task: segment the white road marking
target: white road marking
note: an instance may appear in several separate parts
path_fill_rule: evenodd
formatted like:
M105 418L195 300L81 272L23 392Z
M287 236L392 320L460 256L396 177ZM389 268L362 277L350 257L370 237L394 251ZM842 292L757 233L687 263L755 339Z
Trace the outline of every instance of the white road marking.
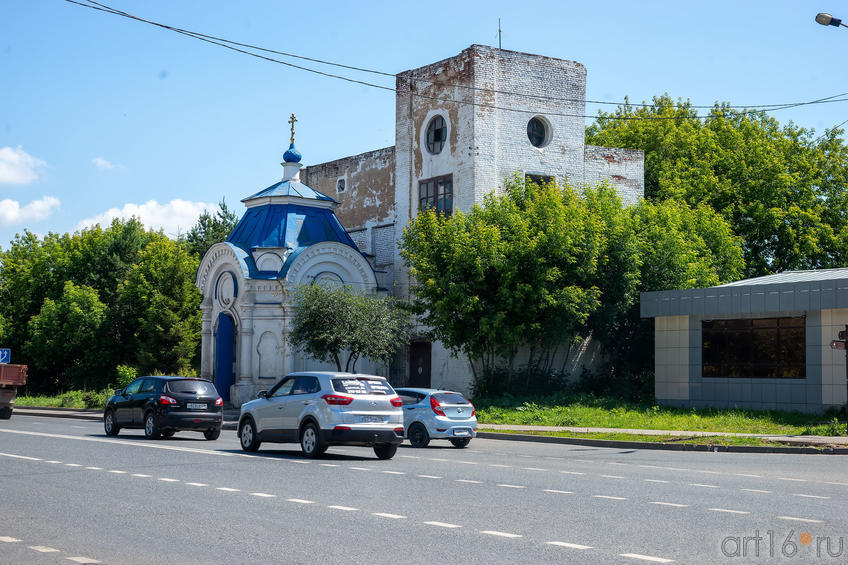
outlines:
M523 470L536 471L547 471L547 469L531 467L524 467Z
M612 500L627 500L627 498L623 497L610 496L604 495L591 495L595 498L607 499Z
M91 558L85 557L69 557L65 559L78 563L88 565L94 565L102 563L101 561L95 560Z
M778 477L778 480L790 481L795 482L806 482L808 481L804 479L790 478L782 477Z
M423 474L421 475L415 475L420 478L433 479L439 479L443 478L440 476L436 476Z
M361 467L357 467L351 466L353 467L348 467L352 470L367 471L371 470L370 469Z
M808 498L819 499L829 499L832 497L815 495L801 494L793 494L793 496Z
M46 463L51 464L58 464L62 463L61 461L53 460L47 460ZM4 430L0 430L1 431L6 431Z
M345 511L358 511L358 509L356 508L337 505L328 505L328 509L329 508Z
M689 483L688 486L692 486L706 488L720 488L719 486L715 485L711 485L695 483Z
M171 478L160 478L157 480L161 481L166 482L180 482L179 480Z
M216 490L227 492L240 492L240 489L227 487L217 487Z
M430 460L434 461L445 462L449 461L448 459L440 458L430 458Z
M132 474L132 476L142 478L149 478L152 476L148 474L135 473L137 474Z
M20 542L23 540L7 536L0 536L0 542L7 543L15 543Z
M304 504L313 504L314 502L315 501L306 500L302 499L290 498L285 500L295 503Z
M593 462L589 460L578 459L574 459L572 460L576 462L587 463L593 463Z
M427 521L422 523L429 525L447 528L459 528L463 526L447 523L435 521Z
M573 494L573 491L568 491L552 489L544 489L544 492L552 493L557 494Z
M788 516L779 516L776 518L789 521L797 521L809 523L825 523L821 520L800 518Z
M835 485L842 486L848 486L848 483L836 482L825 482L825 484Z
M415 459L419 459L422 458L418 456L404 455L400 455L399 457L404 458Z
M661 563L672 563L673 560L657 557L638 554L630 553L624 553L618 555L625 557L654 562Z
M662 467L660 468L667 470L683 472L688 471L690 470L686 468L666 467Z
M258 497L271 498L276 497L277 495L259 492L252 492L254 493L250 493L250 495Z
M189 486L204 487L209 486L209 485L204 483L190 482L186 482L185 484Z
M723 475L724 473L714 471L706 470L695 470L695 472L707 474L718 475Z
M371 514L379 517L383 517L393 519L404 519L407 517L406 516L388 513L376 512Z
M80 464L70 463L66 463L65 466L72 467L82 467L82 465Z
M318 465L322 466L329 467L339 467L339 465L338 464L321 463Z
M735 514L739 514L746 515L751 513L747 511L734 510L730 509L714 508L709 508L708 510L716 512L730 513Z
M403 475L407 474L405 472L395 471L386 470L381 472L385 474L398 475Z
M562 470L559 472L563 474L578 475L583 475L586 473L580 472L566 471Z
M638 466L642 468L657 469L661 469L662 467L654 465L647 465L641 464Z
M4 453L0 453L0 455L11 458L27 460L34 461L40 461L43 459L32 457L19 455ZM53 461L48 461L48 463L53 463ZM60 462L56 462L54 463L58 463Z
M83 426L75 425L70 426L73 428L80 429L87 429Z
M510 538L518 538L523 537L522 535L509 533L505 532L484 530L479 533L490 535L501 537Z
M657 501L651 501L653 502L649 502L649 504L660 505L664 506L677 507L687 507L690 505L674 503Z
M94 466L88 466L84 468L88 470L103 470L103 468Z
M623 479L626 478L622 476L608 475L603 474L599 476L605 478L621 479Z
M669 483L670 481L665 480L649 479L645 479L643 480L647 482L660 483Z
M303 464L311 464L311 461L307 461L294 459L295 460L287 460L292 463Z
M608 464L612 465L625 466L629 466L629 464L620 462L608 462Z
M107 472L111 473L116 474L127 474L127 471L119 470L110 470Z
M476 465L478 464L477 462L465 461L455 461L455 463L462 464L472 465Z
M509 488L522 489L526 488L525 486L506 484L497 484L496 486L500 487Z
M545 543L547 544L562 547L583 550L590 549L593 547L589 546L558 541L550 541Z
M536 456L520 454L518 457L527 458L536 458Z
M488 466L492 467L501 468L509 468L513 467L511 465L499 464L491 464Z
M482 484L482 481L476 480L459 479L454 482L477 484Z
M41 553L55 553L60 551L60 550L46 546L28 546L28 548Z
M756 489L740 489L743 491L758 493L771 493L772 491Z
M735 473L736 476L748 477L753 478L761 478L761 476L759 475L753 474Z

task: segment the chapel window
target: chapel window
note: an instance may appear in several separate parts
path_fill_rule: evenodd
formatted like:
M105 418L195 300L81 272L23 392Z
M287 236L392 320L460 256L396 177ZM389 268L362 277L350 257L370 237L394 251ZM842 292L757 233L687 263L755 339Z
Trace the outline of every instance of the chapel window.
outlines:
M453 198L452 183L452 174L419 181L419 210L434 209L437 213L450 216L452 211L452 202Z
M439 154L442 150L447 137L447 126L443 116L437 115L431 119L427 127L426 138L426 144L428 151L432 154Z

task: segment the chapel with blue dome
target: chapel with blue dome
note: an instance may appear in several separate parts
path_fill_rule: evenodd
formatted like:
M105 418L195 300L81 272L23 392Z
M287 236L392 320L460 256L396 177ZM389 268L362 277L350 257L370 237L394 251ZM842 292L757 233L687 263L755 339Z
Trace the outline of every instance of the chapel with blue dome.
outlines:
M291 143L283 156L283 179L243 199L246 211L226 241L211 246L202 259L198 271L196 284L203 294L202 323L201 377L212 379L223 398L236 406L255 397L258 391L267 388L289 372L306 368L307 360L287 343L292 313L288 292L293 286L314 282L349 286L367 292L377 292L377 280L371 264L347 233L334 212L338 202L300 181L301 156L294 143L294 125L296 118L292 115ZM321 364L310 358L308 368L316 368Z

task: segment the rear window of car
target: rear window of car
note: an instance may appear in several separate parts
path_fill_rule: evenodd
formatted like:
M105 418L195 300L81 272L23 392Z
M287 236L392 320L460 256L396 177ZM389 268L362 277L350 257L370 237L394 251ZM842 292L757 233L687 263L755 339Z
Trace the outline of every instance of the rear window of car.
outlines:
M461 394L449 392L447 393L436 393L432 395L439 403L444 404L450 405L463 404L470 404Z
M178 380L168 381L167 388L170 392L181 393L194 393L200 395L218 395L217 391L213 384L207 381L199 380Z
M396 393L386 381L377 379L357 378L336 378L331 380L334 391L353 395L362 394L373 394L392 395Z

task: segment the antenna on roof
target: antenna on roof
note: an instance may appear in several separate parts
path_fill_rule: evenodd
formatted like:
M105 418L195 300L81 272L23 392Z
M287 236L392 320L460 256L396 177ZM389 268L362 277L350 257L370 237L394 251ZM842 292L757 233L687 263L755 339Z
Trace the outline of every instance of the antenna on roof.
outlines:
M501 38L502 34L501 25L501 20L502 19L498 18L498 43L499 49L502 49L502 42Z

